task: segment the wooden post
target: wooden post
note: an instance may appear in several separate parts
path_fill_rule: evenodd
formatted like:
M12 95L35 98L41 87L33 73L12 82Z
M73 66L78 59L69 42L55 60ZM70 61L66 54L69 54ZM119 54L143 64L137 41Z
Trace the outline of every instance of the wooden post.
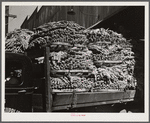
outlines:
M50 70L49 57L50 49L51 48L47 47L45 49L45 107L46 105L45 109L46 107L46 112L51 112L52 110L52 92L50 78Z

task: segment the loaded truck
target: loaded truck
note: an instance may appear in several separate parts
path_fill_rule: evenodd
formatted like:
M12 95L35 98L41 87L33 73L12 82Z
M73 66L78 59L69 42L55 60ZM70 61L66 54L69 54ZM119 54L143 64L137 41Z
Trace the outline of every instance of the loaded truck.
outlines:
M32 32L28 30L19 29L11 33L6 36L5 47L5 112L63 112L76 112L80 111L84 112L118 112L122 109L126 109L128 103L134 102L134 99L136 91L136 80L134 77L134 64L135 66L134 53L132 50L131 40L125 39L122 34L119 34L111 30L102 28L96 29L87 29L71 21L60 21L56 22L50 22L38 27Z
M81 91L76 90L70 91L56 91L52 90L51 85L50 77L51 72L54 74L59 73L63 74L65 73L70 74L68 73L80 72L87 73L90 71L79 70L71 71L51 71L49 66L49 58L50 48L46 46L39 51L35 51L29 52L24 55L23 54L6 52L5 55L6 59L5 88L5 112L38 112L69 111L95 111L99 112L104 111L113 111L113 110L118 112L125 108L126 103L134 101L134 98L136 91L135 89L131 90L113 91L91 91L85 91L81 90ZM44 59L44 62L41 64L37 64L37 59L39 60ZM115 110L111 108L115 104L116 106ZM106 107L103 109L98 106Z

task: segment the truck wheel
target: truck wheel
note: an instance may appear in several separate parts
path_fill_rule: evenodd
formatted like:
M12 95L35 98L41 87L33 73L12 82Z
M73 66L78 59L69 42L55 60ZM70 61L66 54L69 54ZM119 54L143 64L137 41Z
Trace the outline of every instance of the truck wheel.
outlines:
M9 113L19 113L20 111L15 109L6 107L4 110L4 112Z
M128 110L124 109L119 112L120 113L127 113L127 111Z

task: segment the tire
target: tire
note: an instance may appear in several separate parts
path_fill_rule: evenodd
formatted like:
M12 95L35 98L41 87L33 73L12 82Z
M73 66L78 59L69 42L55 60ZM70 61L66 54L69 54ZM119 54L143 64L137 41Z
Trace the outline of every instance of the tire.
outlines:
M120 113L127 113L126 109L124 109L119 112Z

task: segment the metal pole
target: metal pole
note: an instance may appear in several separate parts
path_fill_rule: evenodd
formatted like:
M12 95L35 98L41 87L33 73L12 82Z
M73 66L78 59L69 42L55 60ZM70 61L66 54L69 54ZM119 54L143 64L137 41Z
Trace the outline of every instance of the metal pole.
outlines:
M9 14L9 6L5 6L5 36L8 32L9 21L9 17L13 18L17 18L17 15Z

